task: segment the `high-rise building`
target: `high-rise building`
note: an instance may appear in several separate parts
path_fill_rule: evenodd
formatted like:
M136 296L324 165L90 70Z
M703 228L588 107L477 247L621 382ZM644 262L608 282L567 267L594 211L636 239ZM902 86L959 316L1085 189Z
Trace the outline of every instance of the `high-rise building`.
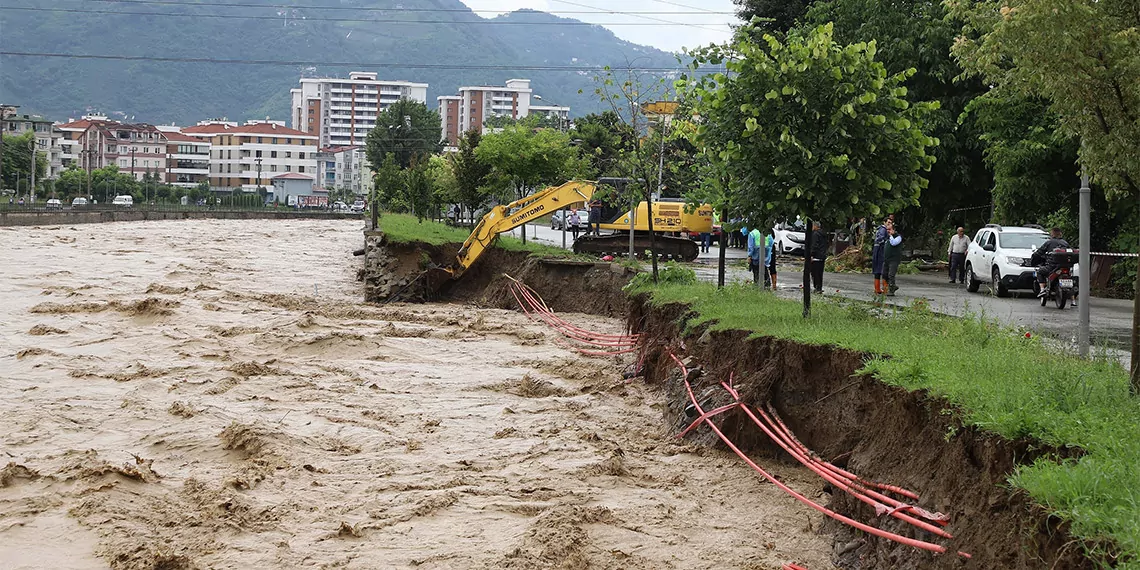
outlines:
M361 72L352 72L348 79L338 78L301 78L299 88L292 89L292 128L318 137L320 147L335 147L363 145L369 132L375 127L378 114L400 99L406 99L426 103L428 84L403 81L377 80L377 73Z
M283 122L263 121L250 121L242 125L226 121L204 121L195 126L182 129L183 134L210 142L209 179L212 189L216 191L233 191L256 192L259 188L270 190L274 187L271 180L284 173L299 173L314 179L316 171L317 136L285 127Z
M543 100L540 96L534 95L528 79L511 79L503 86L468 86L459 88L459 95L437 97L441 119L441 135L450 147L457 146L459 138L462 134L474 128L480 128L482 133L487 131L486 121L491 117L507 117L518 120L535 113L541 113L558 118L568 124L570 108L566 106L535 104L532 99Z
M354 195L365 196L372 190L372 171L368 163L363 147L337 147L321 149L317 156L317 182L323 189L350 189Z

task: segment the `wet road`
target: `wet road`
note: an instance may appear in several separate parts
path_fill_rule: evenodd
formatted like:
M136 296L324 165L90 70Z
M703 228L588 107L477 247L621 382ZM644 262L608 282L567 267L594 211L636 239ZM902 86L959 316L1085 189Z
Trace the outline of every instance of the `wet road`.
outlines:
M899 288L895 297L886 299L890 304L906 306L918 299L926 300L934 311L955 316L976 315L1051 336L1066 345L1076 346L1078 319L1078 310L1072 306L1060 311L1051 304L1043 308L1031 292L1019 292L1008 298L1000 298L991 294L987 285L983 285L978 293L968 293L963 285L948 283L948 275L941 272L897 276ZM1091 337L1094 345L1102 348L1114 357L1120 357L1129 344L1132 327L1132 306L1130 300L1091 298L1090 304ZM872 276L865 274L826 273L824 279L825 294L860 300L870 300L873 292ZM779 259L778 284L780 297L799 298L802 294L802 259L790 258ZM731 282L751 281L751 274L743 267L744 251L730 248L727 252L728 264L725 280ZM717 280L717 250L715 245L709 253L702 253L693 266L701 280L712 282ZM561 232L533 226L528 229L529 236L554 245L561 245ZM572 241L567 233L567 244Z

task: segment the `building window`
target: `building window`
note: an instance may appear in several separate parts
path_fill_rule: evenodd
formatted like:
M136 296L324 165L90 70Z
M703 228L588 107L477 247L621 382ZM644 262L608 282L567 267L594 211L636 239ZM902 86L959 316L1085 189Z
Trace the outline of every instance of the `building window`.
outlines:
M288 172L292 172L292 168L291 165L285 165L285 171Z
M284 155L285 158L291 158L292 152L290 151L286 151ZM30 160L29 161L30 163Z
M259 157L258 158L262 157L262 152L261 150L257 150L256 152L255 150L255 157Z
M276 164L272 164L271 166L270 164L270 171L273 172L277 172L277 166Z
M270 158L275 158L279 157L276 155L278 155L277 151L271 151L270 156ZM29 160L30 162L30 159Z
M261 144L263 141L262 137L257 137L257 143Z
M299 166L298 168L298 172L300 173L304 173L305 171L305 166ZM30 160L29 161L30 163Z
M306 158L305 153L306 152L299 152L298 158L300 159L304 159Z
M278 140L275 136L272 140L272 144L278 144Z

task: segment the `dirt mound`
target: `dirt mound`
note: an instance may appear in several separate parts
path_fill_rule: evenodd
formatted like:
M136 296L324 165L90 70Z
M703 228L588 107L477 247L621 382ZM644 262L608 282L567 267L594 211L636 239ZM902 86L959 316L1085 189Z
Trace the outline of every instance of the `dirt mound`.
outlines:
M241 361L226 368L228 370L242 377L246 378L260 376L283 375L287 374L283 370L269 366L265 364L254 361Z
M63 335L68 334L68 331L45 325L39 324L31 328L28 332L28 334L34 336L57 335Z
M646 380L662 385L667 395L666 417L679 432L694 419L685 411L691 401L665 348L684 342L695 393L703 406L716 407L731 402L718 383L733 374L743 400L754 405L772 404L798 438L821 457L870 479L886 481L912 489L923 498L922 506L951 515L949 551L963 550L974 557L967 562L954 556L937 556L872 537L858 536L848 527L829 521L825 527L837 534L837 545L865 539L837 560L844 569L885 568L907 570L1071 568L1080 569L1093 567L1070 545L1067 531L1033 507L1025 495L1008 493L1006 480L1018 464L1030 463L1045 455L1065 455L1038 442L1006 440L963 425L942 412L952 405L930 394L909 392L854 373L862 367L865 355L829 347L804 345L770 337L750 338L746 331L708 332L702 328L683 336L680 328L689 310L680 304L654 308L642 299L635 303L628 322L634 330L666 341L650 349L645 358ZM737 444L759 458L791 460L741 413L723 414L714 420ZM897 520L878 518L873 509L844 493L832 492L829 506L843 514L910 537L917 532ZM707 430L699 430L686 439L720 447L719 440Z
M561 505L553 508L539 516L522 538L518 547L500 562L499 568L515 570L529 570L543 568L558 568L568 570L585 570L591 568L601 568L618 567L608 560L609 564L596 559L601 553L593 546L586 526L596 524L618 524L618 520L608 508Z
M172 309L180 305L178 301L149 297L142 300L130 302L113 301L105 303L91 302L85 302L66 304L47 302L36 305L30 309L30 313L41 314L96 313L111 310L134 316L164 316L173 314Z
M46 349L34 347L20 350L16 354L16 358L21 360L25 358L39 356L62 357L63 355L57 352Z
M108 309L108 305L104 303L91 302L69 303L44 302L33 306L29 311L36 314L58 314L81 313L97 313Z
M29 480L33 480L38 478L39 474L35 471L17 463L13 462L9 462L4 468L0 469L0 489L14 484L18 479Z

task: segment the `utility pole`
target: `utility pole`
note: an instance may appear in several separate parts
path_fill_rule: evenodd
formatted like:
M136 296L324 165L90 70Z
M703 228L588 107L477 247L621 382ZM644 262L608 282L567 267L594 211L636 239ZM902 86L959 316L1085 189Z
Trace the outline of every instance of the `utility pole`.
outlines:
M257 157L255 160L256 164L257 176L257 189L260 196L260 192L262 189L262 181L261 177L262 167L262 157Z
M1079 353L1082 358L1087 358L1089 354L1090 336L1089 328L1090 324L1091 280L1092 273L1090 249L1091 245L1091 226L1090 222L1091 194L1087 169L1082 168L1081 187L1079 193L1079 260L1080 270L1078 290L1082 298L1079 307Z
M31 151L30 196L30 205L34 206L35 198L35 176L37 164L36 139L35 140L34 126L30 143Z

